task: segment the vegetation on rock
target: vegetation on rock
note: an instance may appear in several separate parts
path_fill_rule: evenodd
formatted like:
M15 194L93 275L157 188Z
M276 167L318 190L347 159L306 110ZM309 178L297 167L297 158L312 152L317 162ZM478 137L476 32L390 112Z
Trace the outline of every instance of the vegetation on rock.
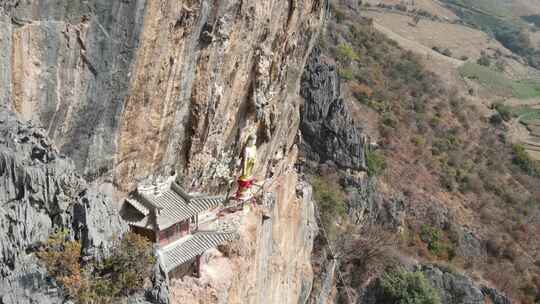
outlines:
M314 194L314 198L317 204L321 218L321 223L328 234L327 237L329 242L335 241L338 231L336 224L339 220L347 215L347 206L345 200L345 195L340 185L330 177L322 177L318 176L312 178L311 183L313 187Z
M384 300L389 303L404 304L437 304L441 303L437 292L429 283L422 272L418 271L413 272L402 269L386 271L380 279L380 283Z
M141 290L144 286L145 280L150 277L152 268L155 262L152 252L152 244L143 237L133 233L126 233L123 237L111 250L111 254L102 261L94 261L86 262L82 259L80 242L75 240L69 240L67 232L59 232L52 235L37 254L52 278L57 281L64 290L67 297L81 303L115 303L120 298Z
M525 107L519 109L496 105L496 116L487 117L468 98L467 93L444 85L440 79L424 67L421 58L400 48L396 43L377 31L370 22L351 10L342 9L339 23L330 21L320 44L326 56L336 59L338 70L347 70L345 87L352 101L356 100L360 111L369 114L358 118L375 130L379 147L375 159L381 158L387 170L377 171L373 155L366 154L368 172L386 186L385 190L404 193L409 211L405 220L404 235L399 250L422 261L448 263L451 268L488 281L511 297L525 303L534 303L534 299L540 299L540 268L540 247L536 245L540 226L540 182L534 163L522 149L509 143L503 122L524 114L536 122L535 109ZM533 80L513 81L506 77L496 63L482 60L483 65L473 62L466 62L459 71L462 75L476 80L489 89L505 96L521 99L540 96L539 83ZM347 60L339 48L341 44L349 46L347 53L357 55L360 60ZM358 270L354 262L346 263L342 269L347 273ZM518 34L515 41L506 41L506 45L519 44L527 40ZM498 29L498 39L505 40L503 30ZM346 243L355 238L347 233ZM466 234L470 226L474 228L474 233ZM344 190L335 186L326 186L332 189ZM347 191L337 197L348 197ZM337 214L330 207L329 214ZM314 185L316 197L317 189L320 185Z
M385 159L384 158L383 154L376 151L367 151L366 154L366 161L368 174L371 176L375 176L381 174L382 172L386 167Z

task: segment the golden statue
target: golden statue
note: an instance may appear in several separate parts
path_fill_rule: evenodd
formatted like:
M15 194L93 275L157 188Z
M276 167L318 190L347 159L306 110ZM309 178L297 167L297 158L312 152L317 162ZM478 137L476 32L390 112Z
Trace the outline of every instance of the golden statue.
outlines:
M236 195L236 199L241 200L247 200L252 197L251 188L254 182L253 171L257 156L256 141L256 136L253 134L248 137L247 143L243 151L242 155L241 172L240 176L238 180L238 189Z

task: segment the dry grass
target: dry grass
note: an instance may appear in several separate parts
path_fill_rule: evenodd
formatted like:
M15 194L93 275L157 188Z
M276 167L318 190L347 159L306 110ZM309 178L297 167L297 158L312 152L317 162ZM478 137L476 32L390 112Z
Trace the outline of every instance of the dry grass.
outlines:
M415 27L408 26L411 17L388 13L366 12L369 17L373 17L376 22L391 30L402 37L418 43L430 49L433 47L447 48L451 50L454 58L458 58L466 56L472 59L476 59L480 57L481 51L488 49L500 49L507 54L511 54L503 46L483 32L463 25L438 22L427 20L423 20Z
M370 29L364 29L367 33L355 34L346 20L341 26L330 27L329 31L350 43L361 58L357 64L347 66L355 76L348 84L356 82L362 85L350 88L350 92L369 92L370 98L362 98L360 108L370 108L378 118L363 122L367 124L378 123L366 129L378 128L381 137L379 141L388 166L380 180L386 187L385 193L399 192L406 193L407 208L414 211L407 216L408 230L417 235L422 224L431 224L433 209L446 210L451 225L466 227L485 243L495 234L504 240L505 247L514 249L492 258L494 263L509 264L516 269L528 268L530 273L540 274L540 268L531 262L518 257L531 251L531 240L523 240L523 219L537 213L540 199L539 179L528 175L513 163L513 153L510 145L503 140L505 134L502 127L493 127L481 114L483 110L471 104L467 91L450 89L455 82L449 81L444 84L425 69L420 62L430 62L424 51L429 48L418 40L405 25L407 17L370 13L381 17L375 20L375 28L385 30L386 36L396 40L399 46L423 55L420 59L405 51ZM490 271L494 266L479 262L469 263L465 257L456 256L457 266L497 284ZM414 236L410 252L422 260L451 258L450 252L435 254L421 241ZM527 297L521 289L528 279L524 274L517 271L512 285L497 286L507 290L518 300ZM540 227L540 216L534 215L529 228ZM446 68L452 73L452 58L436 60L446 63ZM442 231L440 239L450 243L450 231ZM346 18L358 18L347 12ZM337 45L330 40L325 45ZM438 251L436 246L432 244L431 250ZM512 93L512 85L507 89ZM445 40L444 36L435 39Z

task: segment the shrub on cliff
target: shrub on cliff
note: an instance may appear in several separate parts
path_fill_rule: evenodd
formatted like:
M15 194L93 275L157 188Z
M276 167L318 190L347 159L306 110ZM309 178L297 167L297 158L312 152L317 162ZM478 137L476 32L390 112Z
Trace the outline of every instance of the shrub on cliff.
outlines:
M67 239L67 232L61 232L52 235L47 242L40 250L37 255L45 266L49 274L63 289L67 297L75 300L79 303L114 303L121 297L143 288L144 279L150 276L155 259L152 254L152 244L142 237L132 233L125 234L121 241L113 248L111 256L104 259L101 264L94 261L83 264L81 258L81 246L79 241Z
M337 47L337 55L339 60L345 63L350 63L353 61L359 60L359 56L358 55L355 51L349 44L343 43Z
M382 172L386 167L386 163L383 155L380 153L376 151L368 151L366 154L366 159L368 174L371 176L373 176L381 174Z
M155 262L155 258L152 254L152 245L143 237L134 233L127 233L118 245L114 247L111 256L104 261L102 271L109 277L115 289L120 293L126 295L143 287L144 279L150 276L152 267Z
M399 269L397 270L389 271L383 274L380 280L380 284L383 297L385 303L408 304L437 304L441 303L440 299L437 292L429 283L421 271L411 272L404 269Z
M331 242L335 240L337 233L336 222L341 218L347 215L347 206L345 200L345 195L340 185L327 177L314 177L311 181L313 187L314 197L317 204L320 215L320 221L327 234L328 241Z
M80 259L81 247L80 243L77 241L67 240L67 232L62 231L52 235L41 250L37 254L47 269L50 275L59 283L63 286L68 296L72 297L76 297L82 286L81 277Z

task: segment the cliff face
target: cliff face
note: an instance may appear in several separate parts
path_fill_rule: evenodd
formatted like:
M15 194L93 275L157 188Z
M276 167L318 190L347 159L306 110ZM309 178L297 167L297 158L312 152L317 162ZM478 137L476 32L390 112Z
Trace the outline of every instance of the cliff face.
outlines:
M5 5L0 34L3 49L0 64L3 72L0 84L3 100L10 104L23 120L31 119L43 126L62 152L73 158L77 167L90 179L113 172L117 185L128 190L135 179L154 171L167 172L171 169L178 169L193 178L192 185L213 183L208 179L196 179L213 167L205 164L227 161L226 155L238 151L238 138L241 128L251 124L260 135L261 160L258 165L263 176L269 160L278 152L288 152L296 134L299 78L310 47L321 26L326 5L323 0L259 1L137 1L59 1L52 3L44 1L18 1Z
M327 6L324 0L145 1L42 1L4 1L0 6L0 106L16 113L19 120L32 122L45 130L43 136L51 138L60 153L73 160L77 172L96 184L96 190L111 189L116 193L130 191L138 179L154 173L167 174L173 169L183 177L184 186L194 191L223 192L234 175L234 167L247 131L258 134L258 161L255 169L258 180L266 180L264 200L272 201L271 219L261 223L260 216L245 224L256 234L245 233L242 253L233 255L234 277L226 295L201 302L259 303L271 299L270 303L298 303L308 296L312 274L309 261L314 223L311 201L296 192L297 177L291 169L296 160L295 140L299 123L299 82L306 59L322 25ZM53 228L69 225L69 218L57 224L47 220L37 238L24 237L26 242L14 250L17 254L27 249L30 243L44 241ZM44 218L70 215L70 208L44 212ZM107 226L103 223L87 221L84 231L94 231ZM6 183L15 183L6 172ZM27 204L18 196L14 202ZM245 288L248 279L251 289ZM85 204L96 204L93 199Z
M3 48L0 63L4 76L0 84L0 91L7 93L2 99L8 101L23 120L31 120L45 129L60 151L72 157L78 169L88 175L92 175L111 167L116 143L116 131L124 99L128 91L130 70L138 43L144 15L145 1L13 1L11 7L3 17L0 33Z
M12 116L4 111L0 111L0 276L0 302L5 303L56 303L61 302L57 287L48 280L46 270L40 266L34 253L38 245L48 239L50 233L62 230L68 231L71 238L81 239L84 255L100 256L107 252L113 241L127 229L112 206L111 197L86 183L81 177L77 175L71 162L58 154L53 143L49 141L43 131L28 124L20 123Z
M305 303L312 289L313 273L310 261L314 238L318 232L311 195L311 187L303 182L298 183L298 176L293 170L282 167L286 170L281 176L276 178L275 183L262 198L263 207L267 210L268 218L261 218L260 207L242 217L240 225L240 240L232 245L225 253L226 257L210 257L210 261L203 266L201 279L188 278L172 281L172 303L225 303L229 304L260 303ZM288 166L289 161L282 164Z

